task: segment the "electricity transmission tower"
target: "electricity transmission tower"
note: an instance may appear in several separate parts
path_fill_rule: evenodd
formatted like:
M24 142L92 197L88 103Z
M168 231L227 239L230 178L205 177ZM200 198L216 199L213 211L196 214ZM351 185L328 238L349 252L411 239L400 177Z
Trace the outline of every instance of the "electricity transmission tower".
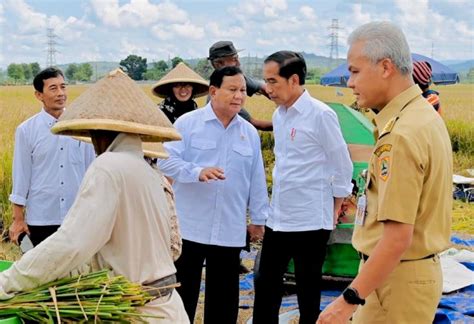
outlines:
M56 53L58 52L55 47L58 43L56 42L56 38L58 37L54 32L54 28L47 28L47 46L48 46L47 50L46 67L56 66Z
M338 42L338 31L342 28L340 28L338 23L338 19L332 19L332 22L330 28L329 26L330 33L329 38L330 36L330 57L329 68L332 68L335 64L339 56L338 51L339 47Z

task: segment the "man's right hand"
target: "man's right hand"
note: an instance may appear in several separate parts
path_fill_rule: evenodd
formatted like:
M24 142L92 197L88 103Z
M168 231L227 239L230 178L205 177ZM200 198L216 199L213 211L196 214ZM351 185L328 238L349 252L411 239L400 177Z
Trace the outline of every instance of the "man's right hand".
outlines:
M209 180L225 180L224 171L223 169L216 167L210 167L202 169L199 175L199 181L204 182L209 182Z
M28 226L24 220L14 220L9 229L9 237L12 242L18 245L21 243L18 240L19 236L24 232L25 232L29 235L30 234Z

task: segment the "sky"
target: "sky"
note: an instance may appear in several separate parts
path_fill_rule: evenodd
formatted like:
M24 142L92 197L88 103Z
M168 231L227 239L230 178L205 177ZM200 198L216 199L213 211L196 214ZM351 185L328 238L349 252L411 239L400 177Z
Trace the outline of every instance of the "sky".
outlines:
M207 57L210 45L219 40L232 40L237 48L245 50L239 55L263 57L281 49L301 51L329 57L330 49L330 26L333 19L338 19L338 53L340 58L345 58L347 51L347 36L358 26L371 21L389 20L398 25L405 33L412 51L440 60L465 60L474 59L474 0L300 0L174 0L0 0L0 69L11 63L26 63L37 62L42 66L46 65L47 49L47 29L52 28L56 36L56 64L93 61L119 61L131 53L147 58L149 63L176 56L185 58Z

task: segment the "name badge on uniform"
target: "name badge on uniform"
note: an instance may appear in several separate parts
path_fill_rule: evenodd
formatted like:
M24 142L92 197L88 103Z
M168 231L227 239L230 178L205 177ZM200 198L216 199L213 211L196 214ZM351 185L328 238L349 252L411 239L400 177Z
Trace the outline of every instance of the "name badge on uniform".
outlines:
M367 201L366 203L366 198L365 193L358 198L357 204L357 208L355 216L355 220L354 222L356 225L363 226L365 221L366 211Z

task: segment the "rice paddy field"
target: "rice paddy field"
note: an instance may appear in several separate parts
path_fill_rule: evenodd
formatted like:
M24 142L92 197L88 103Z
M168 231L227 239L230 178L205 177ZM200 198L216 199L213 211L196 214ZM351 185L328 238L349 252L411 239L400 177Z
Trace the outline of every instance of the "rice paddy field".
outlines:
M0 218L6 230L11 222L11 208L8 199L11 189L11 172L15 129L20 123L40 110L42 105L35 99L32 86L2 86L0 90ZM440 94L444 119L447 125L453 144L454 169L457 174L469 176L466 169L474 169L474 84L459 84L455 85L434 87ZM453 210L453 220L452 231L468 236L474 235L474 204L455 200ZM354 100L350 89L342 88L324 87L317 85L308 85L307 88L313 96L327 102L338 102L350 105ZM254 96L247 99L245 106L256 119L270 119L275 108L274 104L262 96ZM0 259L15 260L19 258L20 254L18 247L10 243L4 242L0 244ZM68 86L68 101L71 102L86 89L87 85ZM247 310L240 310L238 323L244 323L251 315L251 309ZM143 90L157 103L159 99L151 95L151 85L142 85ZM197 322L202 318L202 303L197 312ZM198 105L203 107L205 98L198 98ZM271 151L267 149L264 155L266 160L272 158L267 156ZM247 268L252 268L254 264L246 264ZM266 177L271 181L271 175Z

